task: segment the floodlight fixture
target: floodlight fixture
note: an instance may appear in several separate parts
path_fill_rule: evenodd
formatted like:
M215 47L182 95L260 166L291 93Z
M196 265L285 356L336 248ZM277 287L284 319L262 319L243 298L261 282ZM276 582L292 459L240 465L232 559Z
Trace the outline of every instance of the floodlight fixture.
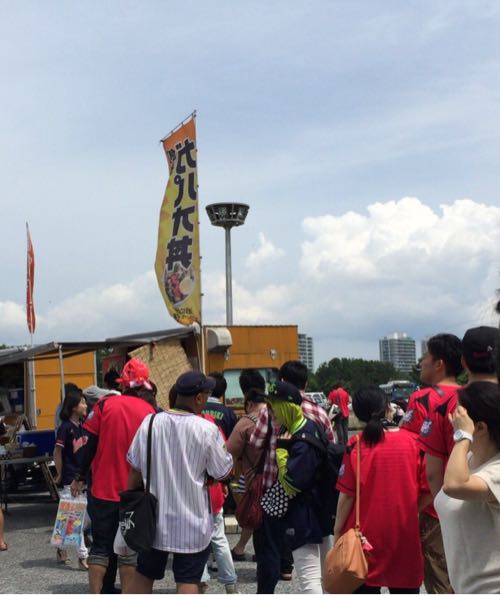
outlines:
M233 323L232 300L232 276L231 253L231 228L244 225L250 207L244 203L232 203L215 203L207 206L206 210L212 225L224 228L225 232L226 272L226 325L230 327Z

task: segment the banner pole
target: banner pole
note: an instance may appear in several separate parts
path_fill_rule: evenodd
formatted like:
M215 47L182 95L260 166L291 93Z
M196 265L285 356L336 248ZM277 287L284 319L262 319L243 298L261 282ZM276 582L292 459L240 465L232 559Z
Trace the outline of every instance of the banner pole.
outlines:
M196 110L195 110L190 114L169 132L159 141L161 143L173 134L192 118L196 118Z
M30 234L28 221L26 224L27 250L27 267L26 302L26 306L27 324L30 335L30 341L32 347L33 345L33 336L36 326L36 319L34 310L33 299L34 273L34 252Z
M198 219L198 234L200 250L200 254L199 258L200 264L200 339L201 361L201 370L205 375L206 371L205 350L205 330L203 324L203 295L202 272L201 238L200 210L199 207L199 184L197 184ZM197 118L195 109L192 114L193 119ZM198 145L196 148L197 162L198 164Z

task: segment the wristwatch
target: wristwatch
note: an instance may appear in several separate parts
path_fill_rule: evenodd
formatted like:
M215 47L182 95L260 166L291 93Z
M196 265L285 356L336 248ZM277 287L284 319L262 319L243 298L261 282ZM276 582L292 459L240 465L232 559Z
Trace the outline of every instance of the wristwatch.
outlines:
M469 440L472 444L473 440L473 435L470 433L460 429L455 431L453 435L453 439L455 443L466 439Z

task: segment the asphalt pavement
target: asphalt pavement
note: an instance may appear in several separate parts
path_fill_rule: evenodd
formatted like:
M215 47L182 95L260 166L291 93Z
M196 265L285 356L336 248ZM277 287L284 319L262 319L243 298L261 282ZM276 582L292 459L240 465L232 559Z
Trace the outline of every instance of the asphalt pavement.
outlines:
M72 565L57 564L55 548L49 544L58 504L49 501L47 496L29 495L9 503L9 511L5 518L5 537L9 547L8 552L0 552L0 593L88 593L87 573L77 569L76 551L71 553ZM238 577L238 588L241 593L256 593L255 575L257 566L250 560L253 552L250 543L247 549L249 559L244 562L236 562L235 566ZM154 593L175 593L175 586L172 573L169 569L164 580L155 583ZM295 575L293 580L288 582L281 581L277 586L276 593L297 593L299 588ZM208 593L223 593L224 589L214 577L209 584ZM238 535L229 533L228 538L232 546L236 543Z

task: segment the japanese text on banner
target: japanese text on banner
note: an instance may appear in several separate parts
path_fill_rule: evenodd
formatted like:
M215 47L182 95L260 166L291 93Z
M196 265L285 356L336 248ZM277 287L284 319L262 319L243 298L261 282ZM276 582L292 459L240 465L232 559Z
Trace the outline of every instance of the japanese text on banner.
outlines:
M157 250L155 268L158 283L169 312L176 321L185 325L201 321L201 290L200 275L198 193L197 176L197 157L195 119L193 117L162 141L168 162L169 170L169 178L160 213Z

